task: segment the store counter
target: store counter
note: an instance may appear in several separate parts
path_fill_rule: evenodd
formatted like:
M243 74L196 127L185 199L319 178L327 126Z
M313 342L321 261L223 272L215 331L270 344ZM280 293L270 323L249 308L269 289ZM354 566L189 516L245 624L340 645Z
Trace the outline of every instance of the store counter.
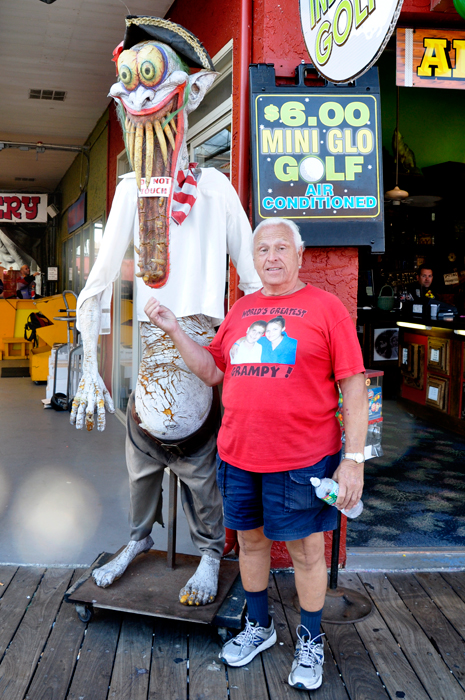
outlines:
M410 319L404 317L398 321L399 333L399 364L402 378L400 395L408 410L417 415L433 421L444 428L465 434L465 402L464 361L465 319L456 317L453 321Z
M24 327L31 312L35 310L34 300L22 300L15 298L11 299L0 299L0 352L3 357L6 353L7 348L5 347L4 338L11 338L15 337L24 338Z
M21 345L19 341L24 341L25 326L31 313L40 311L52 324L37 329L38 347L32 348L32 342L28 344L27 353L29 357L30 372L32 381L46 381L48 376L48 365L52 346L56 343L67 343L67 324L53 321L55 317L66 315L63 310L64 305L63 296L59 294L34 300L6 299L0 299L0 352L3 358L6 349L4 339L18 338L17 345L19 349L17 356L21 356ZM67 295L70 310L75 308L75 296ZM16 348L15 343L10 343L10 348Z

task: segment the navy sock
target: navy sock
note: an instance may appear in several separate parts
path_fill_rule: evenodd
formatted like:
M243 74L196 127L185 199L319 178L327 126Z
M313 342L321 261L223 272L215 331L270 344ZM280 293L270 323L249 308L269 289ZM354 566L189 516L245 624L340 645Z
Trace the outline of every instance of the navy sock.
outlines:
M251 592L245 591L249 619L258 622L258 625L262 627L269 627L268 602L268 591L267 588L259 592Z
M306 627L310 635L310 638L313 639L320 634L320 627L323 609L315 612L311 612L304 610L306 609L301 608L301 624Z

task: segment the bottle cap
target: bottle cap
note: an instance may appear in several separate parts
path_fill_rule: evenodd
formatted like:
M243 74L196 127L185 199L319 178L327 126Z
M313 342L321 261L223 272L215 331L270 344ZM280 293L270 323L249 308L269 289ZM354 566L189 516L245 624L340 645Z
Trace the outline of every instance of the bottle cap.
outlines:
M316 477L312 477L310 480L312 485L315 487L317 487L320 485L321 481L320 479Z

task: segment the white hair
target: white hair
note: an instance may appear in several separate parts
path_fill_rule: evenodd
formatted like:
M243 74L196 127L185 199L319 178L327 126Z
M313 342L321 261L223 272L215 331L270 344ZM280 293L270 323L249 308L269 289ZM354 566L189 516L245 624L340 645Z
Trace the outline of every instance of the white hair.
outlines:
M253 242L257 233L265 227L273 227L283 225L287 227L292 232L295 245L298 252L305 249L305 244L302 239L299 228L295 222L289 219L279 218L278 217L264 220L257 226L253 232L252 246L253 248Z

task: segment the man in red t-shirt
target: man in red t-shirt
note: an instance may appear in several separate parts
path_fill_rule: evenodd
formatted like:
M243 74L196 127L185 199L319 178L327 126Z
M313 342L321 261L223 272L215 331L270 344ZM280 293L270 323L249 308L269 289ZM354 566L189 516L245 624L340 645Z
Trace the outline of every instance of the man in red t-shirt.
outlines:
M236 302L208 348L201 347L182 332L173 314L152 298L144 308L150 320L170 335L189 368L211 387L223 381L224 414L218 439L217 478L223 500L225 526L237 530L240 547L239 564L249 612L244 631L224 645L219 657L230 666L243 666L277 641L273 621L269 616L267 591L272 540L285 541L294 565L296 586L302 611L296 651L288 681L294 688L317 689L322 683L323 651L319 626L327 585L323 532L337 528L337 510L317 499L310 478L333 477L339 484L338 509L351 509L361 498L363 486L363 456L368 420L368 408L362 356L353 323L341 302L334 296L299 280L303 246L298 227L291 221L276 219L259 224L254 235L254 263L264 288ZM241 347L252 325L259 322L261 329L255 341L262 349L236 363L236 347ZM340 462L341 435L336 416L339 383L342 393L347 456Z

